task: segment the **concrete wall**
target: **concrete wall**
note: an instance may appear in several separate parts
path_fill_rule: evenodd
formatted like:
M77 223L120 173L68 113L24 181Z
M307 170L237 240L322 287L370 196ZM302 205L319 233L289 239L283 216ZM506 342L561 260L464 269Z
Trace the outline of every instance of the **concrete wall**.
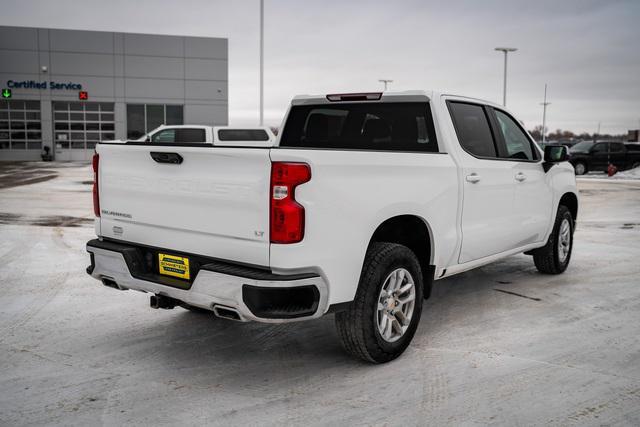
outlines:
M126 139L126 104L131 103L184 105L184 124L228 124L228 39L85 31L10 27L0 27L0 88L7 88L7 81L47 81L79 83L89 94L89 102L115 102L116 122L116 138ZM78 90L56 90L48 89L12 89L14 99L41 99L43 144L52 146L53 140L51 100L78 100ZM8 157L7 150L0 150L0 159ZM43 73L42 66L48 67Z

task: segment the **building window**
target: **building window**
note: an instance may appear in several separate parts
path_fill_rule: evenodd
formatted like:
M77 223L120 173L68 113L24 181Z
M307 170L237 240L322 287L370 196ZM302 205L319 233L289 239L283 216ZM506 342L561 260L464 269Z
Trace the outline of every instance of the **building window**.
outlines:
M42 145L41 122L40 101L4 100L0 100L0 149L27 150L42 150Z
M179 125L183 124L183 105L147 104L127 104L127 139L137 139L155 129L161 125Z
M53 111L55 143L66 149L93 149L99 141L115 140L115 128L114 103L82 102L61 102L55 101L53 105Z

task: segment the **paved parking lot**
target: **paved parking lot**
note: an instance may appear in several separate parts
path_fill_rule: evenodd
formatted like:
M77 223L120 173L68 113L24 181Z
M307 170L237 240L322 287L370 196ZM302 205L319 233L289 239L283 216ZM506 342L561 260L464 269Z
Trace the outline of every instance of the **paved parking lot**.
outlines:
M148 309L148 295L131 291L119 292L101 285L83 272L89 261L83 244L93 236L89 166L82 164L58 165L36 163L0 166L0 425L224 424L239 425L422 425L465 424L640 425L640 181L580 180L581 205L572 264L563 276L538 275L529 256L521 255L436 283L433 296L425 305L421 323L412 346L400 359L383 366L366 365L342 353L331 315L315 321L284 325L242 324L177 309L164 311Z

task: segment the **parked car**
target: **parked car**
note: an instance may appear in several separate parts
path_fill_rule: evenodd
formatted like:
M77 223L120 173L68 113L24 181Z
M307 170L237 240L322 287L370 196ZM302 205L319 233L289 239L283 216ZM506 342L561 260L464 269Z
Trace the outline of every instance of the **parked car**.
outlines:
M552 140L550 141L546 141L546 143L541 145L544 146L542 147L549 145L564 145L570 148L582 141L580 140Z
M582 175L590 171L607 171L608 165L613 164L619 170L624 170L640 166L640 151L637 151L632 144L628 145L619 141L584 141L577 144L570 149L570 162L574 167L576 175Z
M162 125L134 141L157 144L178 143L212 143L214 138L212 126L196 125Z
M536 268L544 274L564 273L571 258L574 225L578 212L578 193L566 146L548 147L542 152L512 114L500 105L470 98L419 91L294 97L275 147L225 146L226 140L214 149L204 146L99 143L93 160L95 229L98 238L87 242L91 263L86 272L107 286L121 290L131 289L151 293L151 307L209 310L219 317L240 321L281 322L309 320L334 312L337 331L347 352L366 361L380 363L394 359L407 348L419 324L423 300L431 294L432 282L523 252L532 255Z
M636 152L640 151L640 142L626 142L625 145L627 151L631 151Z

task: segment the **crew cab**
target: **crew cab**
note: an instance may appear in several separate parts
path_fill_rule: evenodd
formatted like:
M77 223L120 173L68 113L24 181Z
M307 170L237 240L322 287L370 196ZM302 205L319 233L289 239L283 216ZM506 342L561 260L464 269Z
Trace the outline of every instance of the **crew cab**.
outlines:
M570 162L574 166L576 175L582 175L590 171L607 171L609 164L613 165L619 170L623 170L640 167L640 145L634 144L628 144L618 141L584 141L575 145L569 149L570 155Z
M197 144L99 143L93 161L95 176L93 189L96 239L87 242L91 263L86 272L107 286L121 290L131 289L151 293L151 307L213 311L218 316L239 321L284 322L310 320L333 312L339 336L347 352L374 364L392 360L406 350L420 322L422 303L430 294L433 282L522 252L532 255L538 271L548 274L562 274L570 262L578 203L575 176L565 146L547 147L543 153L510 111L493 103L466 97L422 91L298 96L292 102L274 147L240 143Z

